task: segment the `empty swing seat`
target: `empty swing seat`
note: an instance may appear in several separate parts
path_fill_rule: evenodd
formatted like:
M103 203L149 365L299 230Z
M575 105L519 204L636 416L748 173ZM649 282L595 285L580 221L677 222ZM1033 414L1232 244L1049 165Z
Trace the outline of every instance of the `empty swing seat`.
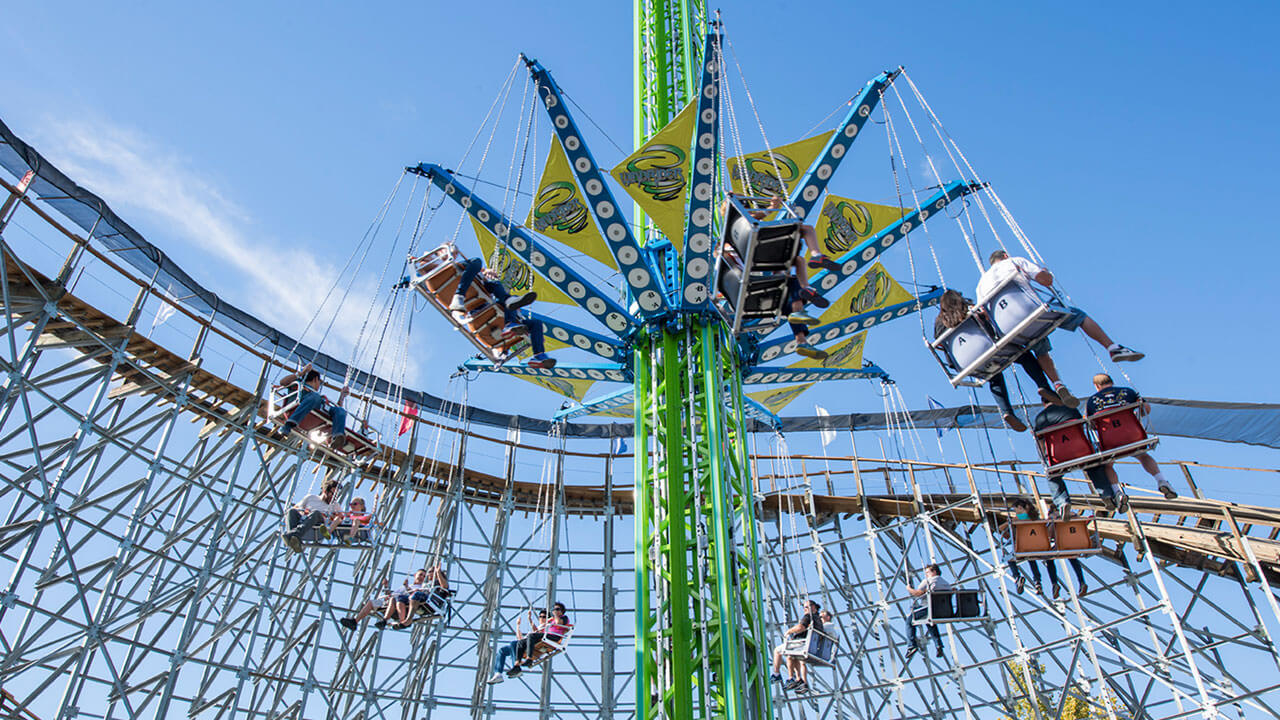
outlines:
M1027 284L1020 275L1012 275L998 286L988 299L971 309L967 320L942 334L930 344L930 348L947 373L953 386L965 385L974 386L983 384L1012 365L1019 356L1048 336L1072 314L1049 288ZM985 316L990 322L982 322L980 315Z
M317 446L328 448L358 463L368 462L377 452L380 439L377 433L366 426L364 434L349 427L344 429L344 442L341 447L329 447L328 443L332 429L332 418L326 409L320 408L313 411L301 420L293 431ZM272 421L283 425L296 408L299 400L299 391L292 387L277 387L272 390L267 410L268 418Z
M1036 432L1036 442L1048 475L1058 475L1074 469L1087 469L1107 464L1123 458L1148 452L1158 444L1158 438L1148 436L1138 416L1141 403L1132 403L1103 410L1085 419L1071 420Z
M415 274L410 278L410 285L434 306L493 363L501 363L517 355L530 345L525 334L504 338L502 332L506 320L496 300L484 287L479 276L465 291L465 310L457 313L449 310L467 260L453 244L446 244L410 261Z
M798 657L808 664L829 667L833 665L833 660L838 644L834 636L815 629L811 625L803 637L786 639L782 655L789 657Z
M793 261L800 251L802 220L789 208L768 211L782 214L781 218L773 220L755 218L750 214L753 207L768 204L769 198L731 196L724 225L716 286L723 300L716 304L735 335L745 329L764 329L776 326L787 311L788 282Z

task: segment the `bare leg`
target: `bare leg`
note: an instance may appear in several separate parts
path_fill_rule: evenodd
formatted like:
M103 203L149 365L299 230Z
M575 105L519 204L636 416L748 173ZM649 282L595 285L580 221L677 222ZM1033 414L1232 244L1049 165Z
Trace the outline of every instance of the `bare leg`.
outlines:
M783 662L782 648L780 647L774 649L773 664L773 671L776 675L780 669Z
M799 668L800 664L798 658L794 657L787 657L788 673L789 677L794 680L799 680L801 677L801 672Z
M371 602L366 602L359 612L356 617L357 622L362 621L367 617L374 612L375 608L374 604Z
M1140 463L1146 472L1153 476L1160 474L1160 469L1156 461L1147 453L1142 453L1141 455L1137 456Z
M388 602L384 616L384 620L388 622L392 621L398 604L393 597Z
M1103 346L1104 350L1114 344L1112 340L1094 320L1090 317L1086 317L1081 324L1081 329L1091 338Z
M411 597L407 610L406 617L402 622L409 623L416 617L416 611L420 603L416 597Z
M807 271L807 262L803 256L797 256L792 262L795 272L795 276L801 288L805 288L809 287Z
M1041 368L1050 381L1054 383L1060 383L1060 377L1050 353L1045 352L1043 353L1037 353L1037 360Z
M820 256L824 254L817 240L815 228L810 225L806 224L801 226L801 231L802 237L806 245L815 256Z

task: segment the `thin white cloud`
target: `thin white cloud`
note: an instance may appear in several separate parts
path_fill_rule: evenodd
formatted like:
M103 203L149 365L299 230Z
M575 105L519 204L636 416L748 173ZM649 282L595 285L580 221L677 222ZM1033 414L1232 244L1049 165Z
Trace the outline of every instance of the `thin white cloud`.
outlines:
M72 179L101 196L125 219L142 214L150 226L161 228L163 236L147 238L163 250L181 242L191 251L208 255L215 266L184 267L193 278L232 302L295 337L311 322L305 341L314 346L331 321L332 327L322 349L344 361L349 360L370 302L376 291L374 276L356 277L341 313L337 304L351 276L338 277L341 267L324 262L302 246L257 236L250 229L252 218L175 153L169 152L137 133L102 121L56 120L45 124L39 146ZM332 288L332 294L322 312L315 311ZM390 360L380 357L379 370ZM415 368L410 368L409 378L416 376Z

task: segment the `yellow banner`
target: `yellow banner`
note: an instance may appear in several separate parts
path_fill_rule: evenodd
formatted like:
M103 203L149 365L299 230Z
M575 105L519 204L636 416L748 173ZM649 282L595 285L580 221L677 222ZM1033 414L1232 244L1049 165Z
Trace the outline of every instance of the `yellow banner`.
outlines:
M873 204L833 195L828 195L815 226L816 234L825 254L834 257L839 257L888 225L900 219L906 213L902 208Z
M540 376L514 375L513 376L533 383L559 394L581 402L584 398L587 392L596 381L591 379L584 379Z
M759 403L775 414L779 413L784 407L793 401L815 383L809 383L782 387L747 394L747 396Z
M537 300L572 305L576 304L573 300L544 278L536 274L528 264L504 245L498 246L496 239L487 229L472 217L471 221L484 257L486 266L498 270L504 284L510 293L517 294L532 291L537 292Z
M841 342L836 346L828 348L828 357L824 359L804 358L788 366L794 368L828 368L851 369L861 368L863 363L863 354L865 346L866 333L862 332Z
M872 266L837 300L832 302L830 306L820 317L821 325L829 324L862 313L910 300L914 297L892 278L882 264L878 262Z
M619 407L600 410L589 414L590 416L623 418L634 418L634 405L630 403Z
M726 162L734 193L754 196L788 196L801 175L806 172L825 146L834 131L822 134L772 149L731 158Z
M670 123L660 130L639 149L612 170L611 174L652 219L656 227L680 250L682 246L690 169L690 153L693 132L696 125L696 102L691 102Z
M543 173L526 224L534 230L580 251L605 265L616 269L616 262L593 220L572 173L567 157L558 139L553 134Z

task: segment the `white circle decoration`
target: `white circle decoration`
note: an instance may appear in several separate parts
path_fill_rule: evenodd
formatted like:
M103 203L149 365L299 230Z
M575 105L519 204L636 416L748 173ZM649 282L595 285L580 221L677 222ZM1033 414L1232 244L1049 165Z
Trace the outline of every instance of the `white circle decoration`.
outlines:
M583 284L577 281L571 281L567 286L568 294L576 299L580 299L586 296L586 290Z

